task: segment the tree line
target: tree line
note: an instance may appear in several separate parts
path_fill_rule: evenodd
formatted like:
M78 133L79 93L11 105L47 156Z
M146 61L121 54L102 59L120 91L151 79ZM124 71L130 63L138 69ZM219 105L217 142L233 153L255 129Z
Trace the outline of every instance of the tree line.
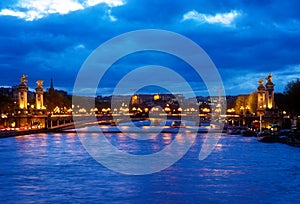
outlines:
M283 93L275 93L274 98L276 106L280 114L300 115L300 78L289 82L286 86ZM256 113L257 109L257 92L254 92L248 95L239 95L235 101L228 102L227 108L234 108L236 114L251 114ZM45 92L44 97L45 104L47 111L51 112L56 106L70 108L72 105L72 96L68 95L64 95L55 90L51 91ZM17 105L15 101L13 101L11 97L7 96L0 96L0 113L8 113L13 112ZM31 99L29 99L29 103L34 104L34 97Z

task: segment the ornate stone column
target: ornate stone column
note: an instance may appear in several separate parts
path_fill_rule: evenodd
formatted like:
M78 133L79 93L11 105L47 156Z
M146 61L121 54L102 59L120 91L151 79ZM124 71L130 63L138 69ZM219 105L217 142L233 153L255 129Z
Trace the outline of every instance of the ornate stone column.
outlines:
M27 79L27 75L22 75L20 85L19 83L18 90L18 101L19 109L22 110L27 110L27 100L28 86L26 85Z
M265 86L263 84L263 80L261 77L260 80L258 82L259 85L257 89L258 98L257 107L257 114L260 115L264 115L266 107L266 99L265 101L266 97L265 96L266 90Z
M36 108L37 110L41 110L44 109L44 103L43 94L44 90L42 86L43 86L43 80L39 80L35 83L37 83L37 86L35 90L36 90Z

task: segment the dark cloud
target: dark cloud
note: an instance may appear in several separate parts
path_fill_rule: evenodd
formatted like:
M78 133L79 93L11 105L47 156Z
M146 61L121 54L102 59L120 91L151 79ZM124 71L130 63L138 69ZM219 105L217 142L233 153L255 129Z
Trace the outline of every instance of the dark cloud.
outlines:
M284 78L300 77L297 73L281 72L300 64L299 52L300 44L300 15L298 11L300 4L297 0L285 1L281 0L245 1L234 0L230 1L188 1L154 0L150 1L130 0L124 5L119 7L111 8L103 4L69 13L65 15L56 14L47 16L38 20L28 21L10 16L0 16L0 60L1 78L0 85L12 85L18 83L19 77L24 73L28 74L30 80L45 79L46 81L53 77L57 86L71 90L78 71L90 53L105 41L120 34L137 29L153 28L170 30L188 37L200 45L208 54L215 63L221 74L229 94L248 93L255 89L258 73L264 74L270 72L276 73ZM167 66L173 67L181 74L185 74L194 82L200 79L192 77L184 63L174 59L166 58L158 61L156 55L139 55L119 61L109 75L111 85L115 84L121 77L133 67L140 66L152 61ZM236 10L239 14L230 26L214 23L203 23L192 20L182 21L183 15L190 11L195 11L200 14L213 16L219 13L227 13ZM238 85L241 75L250 77L247 83L252 83L254 87L242 87ZM0 2L0 8L7 8L15 2L7 1ZM278 90L283 90L284 82L280 80L281 87L277 86ZM118 21L111 21L109 15L114 16Z

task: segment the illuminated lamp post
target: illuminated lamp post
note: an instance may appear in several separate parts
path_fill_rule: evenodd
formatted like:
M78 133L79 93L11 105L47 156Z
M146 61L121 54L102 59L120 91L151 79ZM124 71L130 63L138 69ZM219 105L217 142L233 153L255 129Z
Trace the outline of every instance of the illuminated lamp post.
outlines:
M171 110L168 103L164 109L164 111L168 114L172 113L171 112Z
M242 125L244 125L244 109L245 109L242 105L240 108L240 121L242 121ZM240 123L239 126L241 125Z
M229 115L233 115L235 113L235 109L233 108L229 109L227 109L227 112Z
M227 109L226 113L227 111L227 115L226 118L227 116L227 121L229 125L233 125L234 123L234 119L231 117L234 117L235 113L235 109L233 108L229 108L231 109Z

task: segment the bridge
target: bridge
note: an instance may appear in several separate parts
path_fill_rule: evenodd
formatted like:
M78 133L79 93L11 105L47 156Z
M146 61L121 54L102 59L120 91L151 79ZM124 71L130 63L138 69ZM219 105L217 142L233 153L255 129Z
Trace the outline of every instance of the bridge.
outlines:
M149 120L149 119L154 121L154 123L159 123L164 120L177 120L196 121L196 126L198 126L201 121L205 121L201 116L189 115L183 115L175 114L171 115L167 114L161 115L152 115L150 118L145 116L141 117L131 115L109 114L98 114L96 115L52 115L47 118L47 129L51 130L56 131L67 129L71 129L77 127L82 127L94 125L108 124L109 125L116 125L122 123L134 121Z
M32 134L46 132L56 132L68 130L76 128L103 124L106 125L117 125L121 123L137 121L146 120L151 120L152 124L160 125L163 120L177 120L192 121L196 121L195 125L200 127L200 123L210 123L210 121L205 121L202 115L197 116L187 115L181 115L175 114L171 115L167 114L161 115L151 115L151 117L138 117L133 115L103 114L98 114L96 115L37 115L26 115L12 116L11 118L7 118L7 124L12 121L16 121L21 119L26 120L29 125L12 127L1 129L0 133L0 137L6 137L19 135ZM239 116L234 115L225 115L227 116L222 116L223 120L225 118L228 120L233 119L240 120ZM34 124L38 119L39 125Z

